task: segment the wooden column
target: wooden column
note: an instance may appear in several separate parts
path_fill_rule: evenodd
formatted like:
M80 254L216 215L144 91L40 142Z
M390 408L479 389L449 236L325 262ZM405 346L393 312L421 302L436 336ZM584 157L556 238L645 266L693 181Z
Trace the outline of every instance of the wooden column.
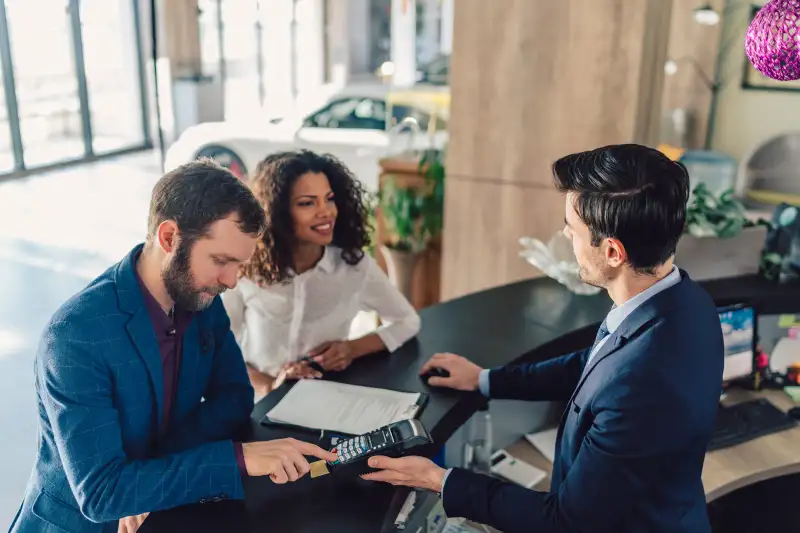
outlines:
M169 58L173 78L188 77L195 76L202 72L202 62L198 18L198 0L163 0L159 3L160 27L162 37L161 56Z
M443 238L442 299L447 299L540 274L519 256L519 238L526 235L546 240L563 225L564 210L563 197L553 189L550 167L554 160L567 153L622 142L657 143L671 0L493 0L459 0L455 2L454 47L451 62L451 104L445 202L445 228Z

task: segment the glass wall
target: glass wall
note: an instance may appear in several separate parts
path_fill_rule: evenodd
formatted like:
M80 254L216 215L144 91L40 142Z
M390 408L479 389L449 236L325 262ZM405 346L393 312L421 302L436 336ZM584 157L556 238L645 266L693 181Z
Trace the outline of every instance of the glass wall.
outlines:
M0 118L0 174L15 169L19 171L77 161L122 150L149 147L145 124L138 12L138 0L0 0L0 66L4 88ZM14 98L7 98L10 90Z
M92 147L96 155L143 144L145 140L142 107L142 88L140 83L139 58L135 29L131 22L134 16L133 3L128 0L80 0L80 9L87 88L91 119Z
M80 158L85 152L81 116L81 111L70 21L69 0L5 0L11 55L18 108L19 125L24 149L24 159L27 167L34 167L65 160Z
M2 85L0 85L0 174L11 172L14 168L14 156L7 110L7 104L5 100L5 91ZM2 57L0 57L0 71L2 71Z

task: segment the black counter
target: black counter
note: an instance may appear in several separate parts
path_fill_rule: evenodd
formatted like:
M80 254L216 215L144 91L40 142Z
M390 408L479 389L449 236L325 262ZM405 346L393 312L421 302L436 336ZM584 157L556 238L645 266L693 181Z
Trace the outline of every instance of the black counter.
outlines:
M552 279L539 278L484 291L421 310L422 328L420 335L393 354L378 354L358 361L345 371L328 377L341 382L400 390L430 392L430 399L420 418L433 437L435 445L423 453L430 456L486 402L479 394L428 388L418 378L419 367L435 353L448 351L460 354L486 368L515 362L542 360L590 345L601 322L612 305L605 292L591 296L574 295ZM306 477L295 483L277 486L266 478L245 479L245 501L190 506L152 514L141 529L142 533L185 531L199 532L224 531L299 533L326 532L373 533L389 531L406 491L389 486L329 475L315 480ZM784 286L770 283L755 275L708 282L703 284L719 305L743 301L754 304L761 314L791 313L800 310L800 286ZM256 405L252 419L253 440L266 440L291 436L316 443L319 435L260 426L257 421L289 390L284 386Z

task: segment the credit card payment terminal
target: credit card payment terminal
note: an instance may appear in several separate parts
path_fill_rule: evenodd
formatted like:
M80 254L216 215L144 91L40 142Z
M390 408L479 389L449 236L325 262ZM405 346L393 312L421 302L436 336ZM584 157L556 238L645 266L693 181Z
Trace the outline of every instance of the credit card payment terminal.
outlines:
M367 459L374 455L378 455L390 457L401 457L410 449L423 445L433 443L429 433L419 420L412 419L399 421L380 428L366 434L349 438L343 438L331 451L337 453L338 460L327 465L332 474L345 473L349 475L360 475L375 470L368 466Z

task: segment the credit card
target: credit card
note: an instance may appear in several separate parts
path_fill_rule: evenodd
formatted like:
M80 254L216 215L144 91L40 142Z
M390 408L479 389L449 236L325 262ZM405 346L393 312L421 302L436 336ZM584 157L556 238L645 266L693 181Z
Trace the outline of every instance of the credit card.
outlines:
M330 474L325 460L319 460L310 464L310 478L316 478L325 475Z

